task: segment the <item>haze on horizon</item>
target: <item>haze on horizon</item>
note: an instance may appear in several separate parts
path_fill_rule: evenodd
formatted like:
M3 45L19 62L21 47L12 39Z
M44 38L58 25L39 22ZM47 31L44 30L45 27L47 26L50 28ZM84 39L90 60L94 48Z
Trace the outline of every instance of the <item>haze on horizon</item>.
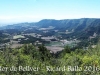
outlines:
M86 18L100 18L100 0L0 0L0 24L14 23L25 22L36 22L42 19L55 19L59 20L60 19L69 19Z

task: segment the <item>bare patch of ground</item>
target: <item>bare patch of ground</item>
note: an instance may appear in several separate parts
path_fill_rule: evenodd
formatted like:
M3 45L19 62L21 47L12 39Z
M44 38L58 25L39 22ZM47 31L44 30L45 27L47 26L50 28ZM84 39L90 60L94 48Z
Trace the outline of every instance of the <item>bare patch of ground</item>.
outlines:
M13 48L17 48L22 46L24 44L13 44L9 47Z
M62 51L64 48L57 46L46 46L47 49L50 50L51 53L57 53L58 51Z

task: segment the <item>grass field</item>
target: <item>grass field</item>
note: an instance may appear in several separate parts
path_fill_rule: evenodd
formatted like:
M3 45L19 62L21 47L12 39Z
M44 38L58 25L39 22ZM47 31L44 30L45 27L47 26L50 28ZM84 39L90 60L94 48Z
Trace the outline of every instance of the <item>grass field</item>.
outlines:
M24 38L26 38L24 36L20 35L16 35L12 37L14 38L12 39Z

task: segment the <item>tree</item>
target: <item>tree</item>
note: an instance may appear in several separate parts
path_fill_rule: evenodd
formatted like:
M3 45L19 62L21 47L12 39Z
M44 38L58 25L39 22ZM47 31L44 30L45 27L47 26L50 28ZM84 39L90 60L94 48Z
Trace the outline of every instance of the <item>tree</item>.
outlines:
M64 51L66 53L70 53L71 51L70 47L69 46L65 46Z
M49 53L49 49L48 51L46 47L43 46L45 45L41 45L37 48L39 48L39 50L41 57L42 61L47 60L49 59L50 61L51 56L50 51Z

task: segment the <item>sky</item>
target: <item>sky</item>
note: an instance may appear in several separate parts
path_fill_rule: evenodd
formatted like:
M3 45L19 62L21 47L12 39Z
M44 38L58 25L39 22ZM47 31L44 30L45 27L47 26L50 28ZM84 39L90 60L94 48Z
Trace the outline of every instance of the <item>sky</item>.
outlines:
M100 18L100 0L0 0L0 23L3 24L10 23L27 22L36 22L42 19L58 19L56 20L65 19L69 19L86 18Z

